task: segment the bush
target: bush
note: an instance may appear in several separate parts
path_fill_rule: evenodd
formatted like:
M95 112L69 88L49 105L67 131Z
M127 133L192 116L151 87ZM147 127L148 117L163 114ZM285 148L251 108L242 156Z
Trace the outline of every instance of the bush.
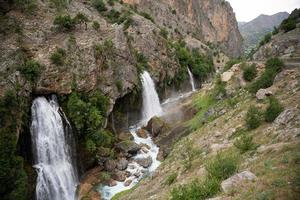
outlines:
M257 65L253 64L249 66L246 66L243 70L243 77L245 80L250 82L251 81L256 78L257 74L257 71L256 66Z
M218 153L214 158L207 162L207 164L205 165L207 172L208 170L209 178L220 180L218 181L224 180L228 178L232 175L237 172L239 164L239 159L238 155L232 152L220 152L222 153Z
M273 122L280 114L284 109L283 107L278 100L274 97L270 97L269 100L269 105L266 110L264 114L265 118L265 121L268 122Z
M273 85L273 82L276 76L280 71L281 73L282 68L284 65L284 64L280 59L276 58L272 58L268 60L267 61L265 65L265 70L263 74L253 83L250 85L249 90L252 93L256 93L259 89L263 88L267 88Z
M160 29L160 34L163 38L167 39L168 37L168 33L167 29L163 28Z
M243 153L244 153L248 151L256 149L257 146L253 143L253 137L246 134L242 134L242 136L237 139L234 143L234 146L240 150L242 154Z
M166 185L170 185L174 183L176 180L178 175L176 174L178 173L173 173L171 174L167 177L167 178L165 182Z
M262 115L258 108L254 106L250 106L250 107L246 115L246 125L248 129L248 130L252 130L258 128L260 126L261 122L261 115Z
M61 48L57 48L56 51L51 54L50 59L52 63L53 64L59 66L61 66L65 64L66 56L66 52L65 50Z
M227 71L232 68L232 66L239 63L240 62L242 61L239 59L233 59L231 60L230 60L225 64L224 69L223 71Z
M106 11L107 9L104 2L102 1L104 0L93 0L92 2L93 6L97 9L97 11L101 13L102 12Z
M140 14L140 15L154 23L154 21L150 14L149 14L145 12L138 13Z
M72 19L70 15L60 15L56 17L55 18L53 24L57 26L58 29L70 30L74 29L76 25L76 21L73 18Z
M36 61L32 60L28 60L22 65L18 68L18 69L23 76L24 76L26 80L32 82L30 83L35 83L40 76L41 72L42 72L43 66Z
M96 30L99 30L100 29L100 25L97 21L93 21L92 27Z
M272 33L269 33L265 35L261 41L260 40L259 46L262 46L270 42L272 37Z
M192 182L188 184L174 188L171 192L171 200L204 200L213 196L217 193L219 192L219 182L217 179L213 178L206 178L205 180L201 182L197 180L195 180Z
M81 24L85 24L85 28L87 29L87 22L89 21L88 17L84 14L79 12L80 13L76 13L78 14L74 17L73 21L74 20L76 24L80 24L81 27Z
M280 29L283 30L285 31L283 32L288 32L295 29L297 25L297 23L296 19L288 18L289 19L285 19L280 26Z

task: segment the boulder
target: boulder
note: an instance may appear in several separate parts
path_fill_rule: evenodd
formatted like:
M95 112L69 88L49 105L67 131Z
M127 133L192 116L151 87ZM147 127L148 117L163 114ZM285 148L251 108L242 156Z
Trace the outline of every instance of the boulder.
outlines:
M106 171L110 171L111 172L115 170L117 166L116 161L114 160L106 160L104 164L104 167Z
M242 184L243 182L248 181L253 181L257 178L256 177L252 172L248 171L243 171L243 172L236 174L233 176L225 180L221 183L221 187L224 192L226 193L230 193L234 187L236 187Z
M234 72L228 71L229 72L224 72L221 76L222 83L223 82L228 82L230 79L231 81L231 79L234 74Z
M130 179L128 180L126 180L124 184L125 187L128 187L132 182L132 180Z
M148 138L148 134L147 130L146 130L142 128L138 130L137 133L138 136L145 139Z
M133 140L133 137L131 133L129 132L122 132L118 134L118 139L122 141L131 140Z
M151 157L150 156L146 158L137 158L135 161L140 165L145 168L147 168L151 165L153 161Z
M111 179L108 181L108 186L111 187L118 185L117 184L117 182L115 180Z
M292 109L287 109L282 112L275 120L274 123L277 125L286 125L290 123L288 122L290 122L299 114L299 110L295 108L290 108Z
M111 178L117 181L121 182L125 181L127 177L126 176L126 172L117 170L116 171L115 170L113 174L112 172Z
M121 170L122 171L126 169L128 165L128 161L124 158L122 158L118 160L117 163L117 169Z
M272 91L269 89L261 89L257 91L256 96L257 100L262 100L266 98L268 96L269 96L273 95Z
M150 134L154 137L156 137L167 130L168 129L166 124L161 118L157 117L153 117L148 123L146 127L146 130L149 131Z
M131 154L135 154L141 149L140 145L139 145L132 141L128 140L120 142L116 145L116 149L122 152Z

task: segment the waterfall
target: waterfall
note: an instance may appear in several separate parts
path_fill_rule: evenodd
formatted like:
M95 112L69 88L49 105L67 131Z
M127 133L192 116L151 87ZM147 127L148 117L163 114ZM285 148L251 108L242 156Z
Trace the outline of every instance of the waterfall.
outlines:
M78 181L76 169L76 165L72 161L72 147L73 142L72 133L70 125L62 111L61 112L55 96L53 94L49 101L44 97L39 97L34 100L31 108L32 114L31 135L33 146L33 151L35 164L34 166L37 170L38 173L36 189L36 200L74 200L75 198L76 188Z
M190 70L191 69L187 68L190 80L190 82L192 89L193 93L196 89L195 88L195 84L193 75Z
M152 117L156 116L160 116L162 113L162 108L160 104L159 98L155 88L155 85L150 75L147 71L144 71L144 72L141 77L142 81L143 91L142 95L143 97L143 106L142 110L143 116L143 122L144 120L147 124L148 119L149 121Z

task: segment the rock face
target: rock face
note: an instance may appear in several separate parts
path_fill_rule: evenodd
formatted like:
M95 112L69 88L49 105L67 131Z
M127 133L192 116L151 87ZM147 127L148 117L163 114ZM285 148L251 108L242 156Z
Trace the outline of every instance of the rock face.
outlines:
M151 165L153 161L151 157L150 156L146 158L140 158L136 159L136 162L140 165L145 168L147 168Z
M168 129L167 125L161 118L157 117L153 117L148 123L146 127L146 130L152 135L150 136L156 137L160 134L167 131Z
M257 91L256 95L256 99L258 100L262 100L266 98L267 96L271 96L273 94L271 90L269 89L261 89Z
M237 174L227 179L221 183L221 187L222 189L225 193L229 193L234 187L239 185L243 183L241 182L248 181L252 181L256 179L256 176L251 172L247 171L243 171L243 172Z
M130 141L124 141L122 142L121 142L117 144L116 143L116 148L120 151L126 153L132 154L136 154L141 148L139 145L134 142Z
M237 56L241 55L242 49L242 38L239 32L234 13L229 3L225 1L215 0L192 0L188 1L176 0L165 0L161 1L143 0L124 0L125 3L137 5L137 9L150 14L156 23L158 23L161 27L165 27L174 35L186 37L188 35L192 35L198 40L216 44L218 43L222 43L222 50L230 56Z

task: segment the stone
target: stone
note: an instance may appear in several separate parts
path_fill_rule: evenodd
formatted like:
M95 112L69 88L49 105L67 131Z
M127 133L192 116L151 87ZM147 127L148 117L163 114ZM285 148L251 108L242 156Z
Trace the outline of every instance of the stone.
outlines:
M234 72L228 71L229 72L224 72L221 76L222 83L223 82L228 82L230 79L231 81L231 79L234 74Z
M122 132L118 134L118 139L122 141L131 140L133 140L133 137L131 133L129 132Z
M243 171L243 172L236 174L233 176L223 181L222 180L221 186L222 190L226 193L230 193L234 188L235 187L240 186L243 182L248 181L252 181L256 180L257 177L251 172L249 171Z
M113 174L112 172L111 178L117 181L121 182L125 181L127 177L126 176L126 172L117 170L116 171L115 170Z
M116 145L116 149L122 152L131 154L135 154L141 149L140 145L139 145L132 141L128 140L126 141L121 142Z
M111 179L108 181L108 186L112 187L117 185L117 182L115 180Z
M151 157L150 156L146 158L137 158L135 161L140 165L145 168L147 168L151 165L153 161Z
M262 100L266 98L268 96L269 96L273 95L272 91L268 89L261 89L257 91L256 96L257 100Z
M122 158L118 160L117 163L117 168L122 171L126 169L128 165L128 161L124 158Z
M132 180L130 179L128 180L126 180L124 184L125 187L128 187L132 182Z
M147 130L146 130L142 128L138 130L137 133L138 136L145 139L148 138L148 134Z
M153 117L148 123L146 127L146 130L149 131L150 134L154 137L156 137L167 130L168 129L166 124L161 118L157 117Z
M110 171L110 172L114 171L117 166L116 161L114 160L107 160L106 162L105 160L104 167L106 171Z
M297 115L298 113L299 115L299 110L295 108L285 109L275 120L274 123L277 125L286 125L294 119Z

